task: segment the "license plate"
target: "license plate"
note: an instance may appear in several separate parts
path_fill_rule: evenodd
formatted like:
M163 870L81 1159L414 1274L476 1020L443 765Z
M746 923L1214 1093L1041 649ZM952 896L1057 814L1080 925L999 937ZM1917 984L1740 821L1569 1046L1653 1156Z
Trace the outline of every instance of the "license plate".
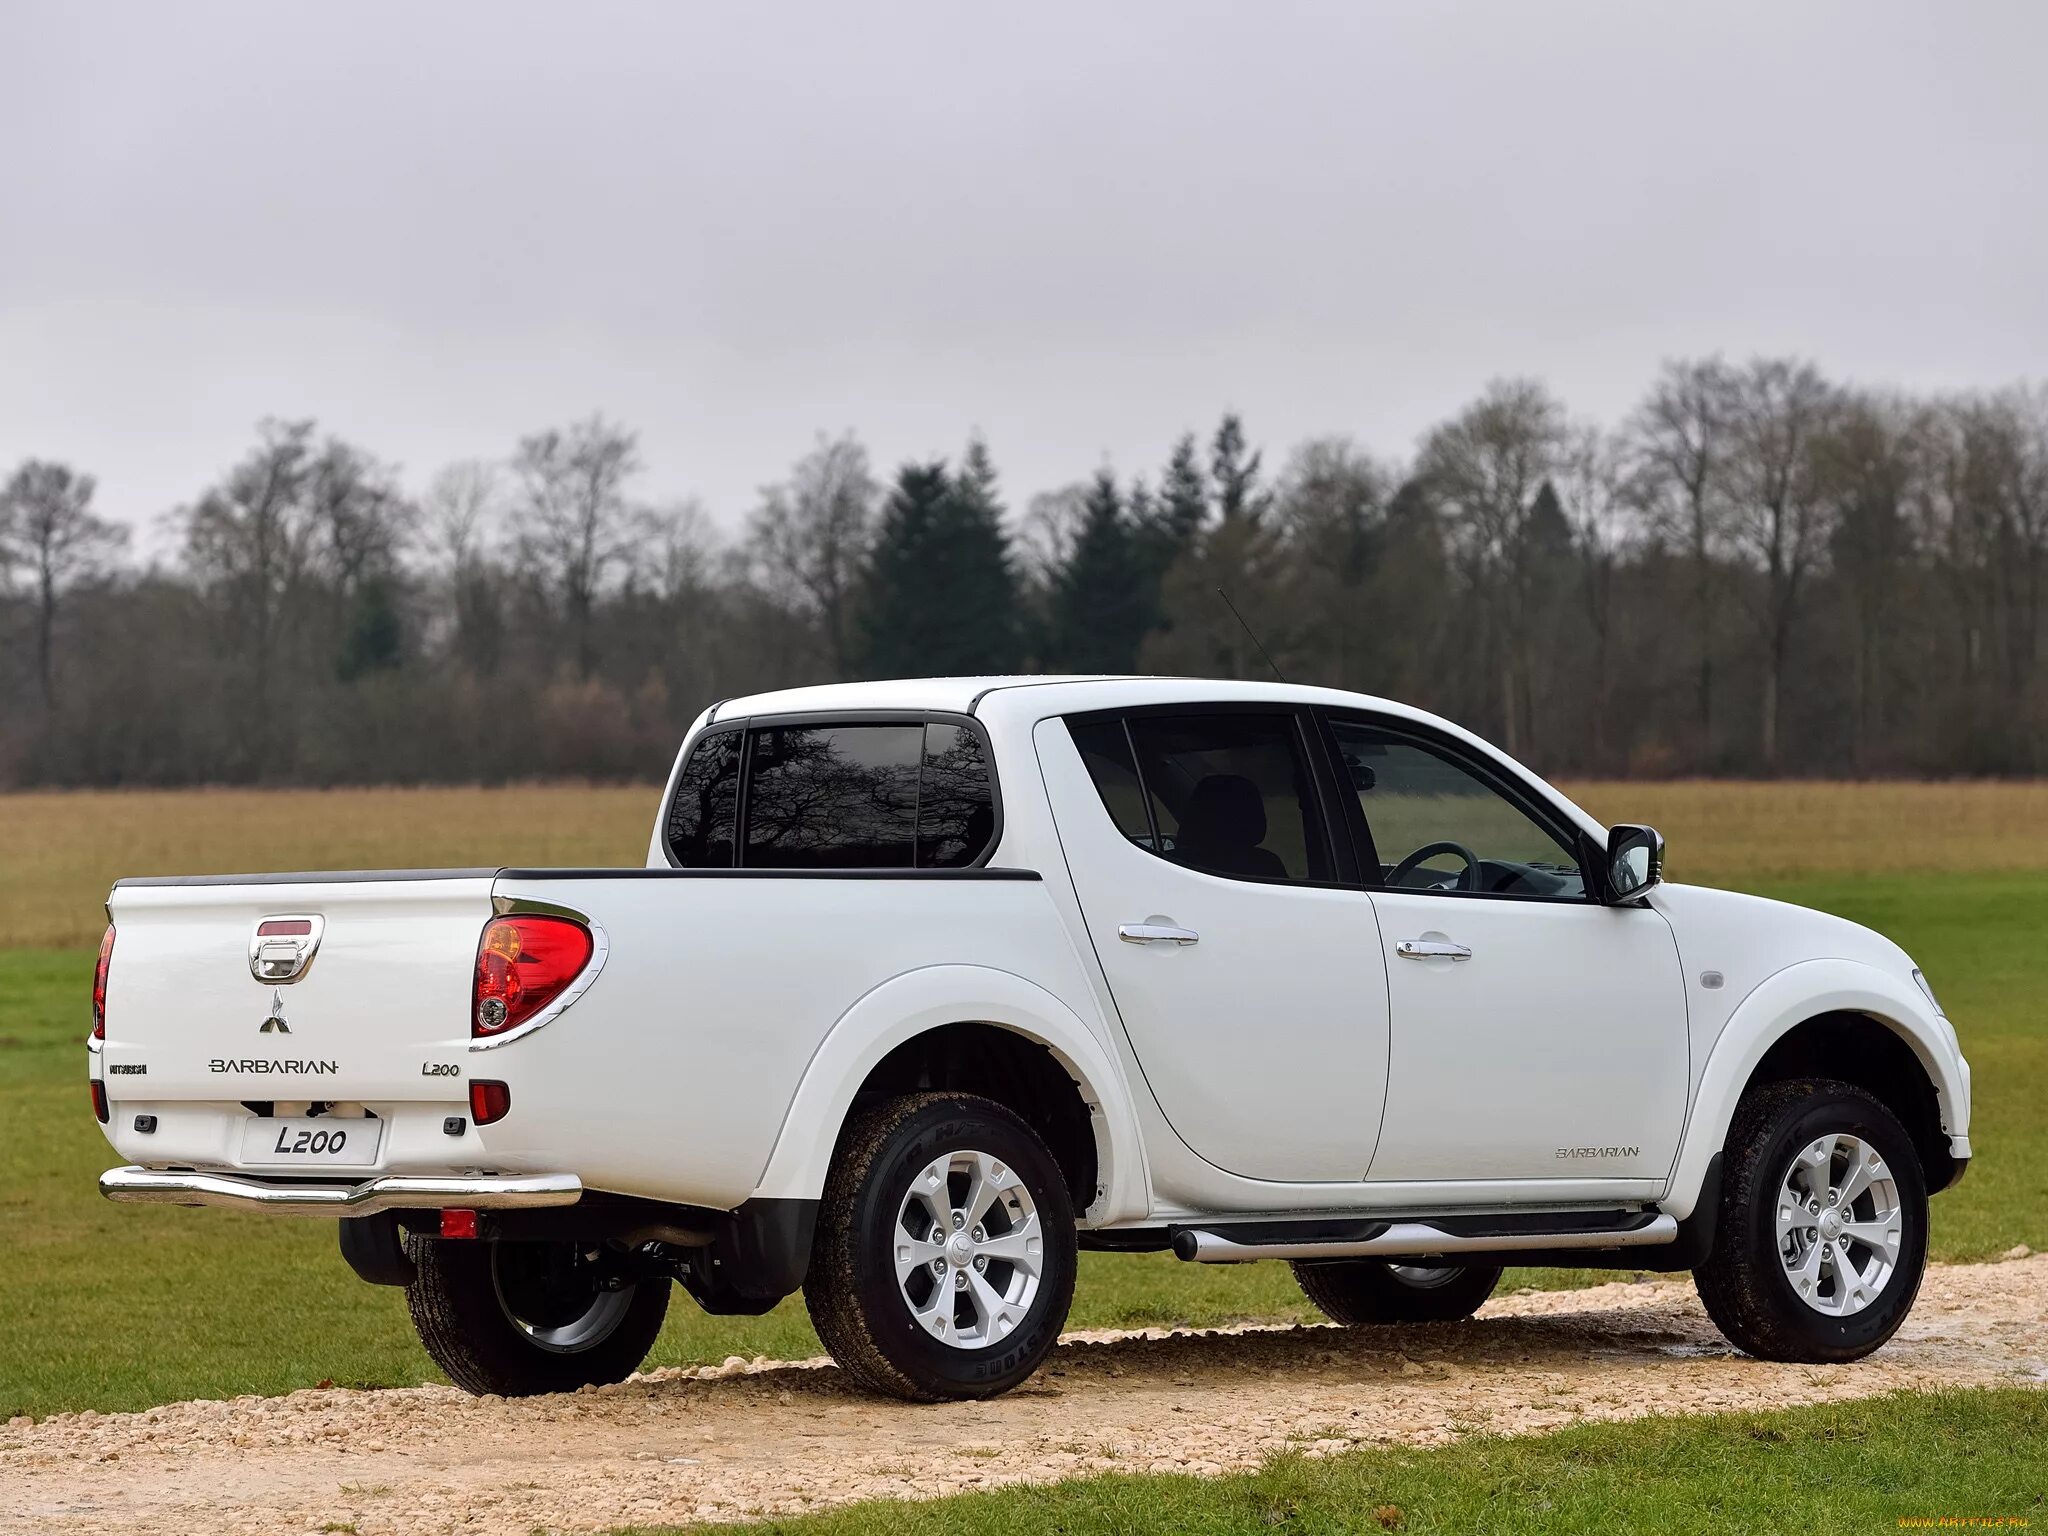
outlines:
M375 1163L381 1120L364 1118L258 1119L252 1120L244 1130L243 1162L322 1166L363 1166Z

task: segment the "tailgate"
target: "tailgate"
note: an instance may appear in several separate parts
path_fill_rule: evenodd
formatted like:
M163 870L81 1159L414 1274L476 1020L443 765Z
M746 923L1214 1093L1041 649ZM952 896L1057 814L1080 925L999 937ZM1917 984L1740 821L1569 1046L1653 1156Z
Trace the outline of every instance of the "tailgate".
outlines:
M335 875L295 874L120 882L108 901L116 935L106 994L105 1082L111 1099L152 1101L350 1102L461 1099L469 1033L470 992L479 934L491 915L492 869ZM257 979L258 964L280 979ZM259 924L275 937L259 940Z

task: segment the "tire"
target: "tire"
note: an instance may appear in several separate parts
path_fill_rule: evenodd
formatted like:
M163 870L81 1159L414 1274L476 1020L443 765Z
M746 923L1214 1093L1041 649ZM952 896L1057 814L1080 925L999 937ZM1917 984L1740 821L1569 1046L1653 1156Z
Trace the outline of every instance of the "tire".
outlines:
M663 1324L671 1283L667 1276L640 1273L615 1288L601 1288L604 1272L573 1244L452 1240L409 1235L405 1242L418 1276L405 1290L415 1329L428 1354L457 1387L476 1395L527 1396L621 1381L643 1362Z
M917 1402L985 1398L1006 1391L1030 1376L1054 1348L1072 1301L1077 1243L1070 1197L1057 1163L1042 1141L1021 1119L994 1101L966 1094L926 1093L894 1098L861 1113L848 1124L825 1189L805 1289L806 1307L821 1339L839 1367L868 1390ZM964 1219L975 1198L976 1173L994 1198L978 1224ZM941 1208L948 1212L946 1234L939 1237ZM899 1280L898 1255L912 1262ZM950 1158L940 1183L937 1165Z
M1367 1259L1295 1261L1291 1268L1303 1292L1330 1320L1346 1326L1463 1320L1469 1317L1491 1296L1503 1271L1499 1265L1407 1265Z
M1695 1273L1696 1288L1711 1319L1730 1341L1747 1353L1766 1360L1819 1363L1858 1360L1891 1338L1914 1303L1926 1261L1927 1205L1923 1172L1911 1139L1894 1115L1866 1090L1833 1080L1802 1080L1755 1087L1740 1102L1725 1146L1721 1203L1709 1258ZM1849 1196L1852 1226L1838 1260L1828 1250L1828 1223L1858 1169L1872 1181ZM1831 1146L1824 1187L1813 1152ZM1781 1196L1794 1228L1780 1236ZM1792 1194L1809 1194L1804 1214Z

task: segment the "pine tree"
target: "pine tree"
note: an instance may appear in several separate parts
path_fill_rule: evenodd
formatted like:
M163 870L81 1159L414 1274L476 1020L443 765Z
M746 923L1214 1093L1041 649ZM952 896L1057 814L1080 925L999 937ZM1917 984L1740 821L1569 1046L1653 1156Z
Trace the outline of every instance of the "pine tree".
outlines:
M1020 603L991 462L979 441L971 445L957 477L941 460L903 465L882 518L869 568L864 623L866 670L870 676L957 675L1004 671L1019 665Z
M1242 420L1234 413L1226 413L1212 442L1211 467L1220 517L1226 524L1242 520L1257 523L1272 499L1258 484L1262 453L1255 450L1247 456Z
M1272 496L1259 482L1262 454L1247 450L1241 420L1226 414L1212 442L1211 473L1217 517L1205 520L1162 575L1158 597L1161 626L1142 646L1145 667L1169 673L1236 678L1267 675L1267 663L1217 593L1223 590L1276 657L1287 652L1291 617L1283 610L1279 566L1283 551L1278 531L1264 516ZM1168 489L1196 483L1200 475L1192 439L1183 439L1168 470Z
M1051 597L1051 645L1054 664L1078 671L1123 673L1135 670L1138 650L1152 616L1154 599L1138 550L1133 527L1110 470L1099 470L1088 491L1081 528L1069 560L1055 575Z
M1146 542L1162 571L1200 535L1208 520L1210 507L1207 480L1199 459L1195 436L1188 432L1176 444L1162 477L1158 499L1142 525Z

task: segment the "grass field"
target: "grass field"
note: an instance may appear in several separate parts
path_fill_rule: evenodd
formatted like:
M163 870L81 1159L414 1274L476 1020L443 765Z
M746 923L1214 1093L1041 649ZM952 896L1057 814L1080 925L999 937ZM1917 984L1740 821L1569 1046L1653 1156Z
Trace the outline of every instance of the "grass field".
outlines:
M82 1041L98 901L113 874L162 869L637 860L653 792L556 788L516 790L0 797L7 935L43 934L43 947L0 950L0 1290L13 1314L0 1339L0 1414L139 1407L174 1398L282 1391L319 1382L412 1383L435 1375L412 1336L399 1292L360 1285L336 1255L331 1224L106 1205L92 1184L111 1156L87 1109ZM1959 1190L1935 1202L1934 1249L1941 1258L1987 1257L2019 1242L2048 1249L2048 1017L2048 798L2039 786L1665 786L1579 789L1595 814L1655 820L1672 838L1674 871L1833 910L1891 933L1923 963L1955 1017L1976 1070L1978 1160ZM1165 1257L1086 1256L1073 1319L1080 1326L1309 1316L1283 1265L1198 1268ZM799 1302L761 1319L708 1319L680 1296L653 1363L816 1352ZM1874 873L1852 868L1859 848Z
M1124 1536L1144 1530L1199 1536L1404 1532L1535 1536L1592 1531L1656 1532L1663 1536L1734 1532L1864 1533L1927 1526L2048 1524L2048 1392L2004 1390L1891 1398L1770 1413L1670 1418L1578 1426L1549 1435L1512 1439L1473 1438L1439 1449L1372 1448L1327 1457L1278 1456L1256 1473L1230 1477L1106 1476L1041 1487L1015 1487L927 1502L879 1502L755 1527L769 1536L1003 1536L1057 1531L1064 1536ZM653 1536L638 1527L618 1536Z
M96 944L104 924L103 900L114 879L125 876L282 870L642 863L660 791L657 786L540 786L341 789L321 791L87 791L0 795L0 947L58 948ZM2048 781L2019 783L1891 784L1689 782L1566 784L1566 790L1597 817L1657 825L1670 842L1669 878L1732 886L1793 877L2048 871Z

